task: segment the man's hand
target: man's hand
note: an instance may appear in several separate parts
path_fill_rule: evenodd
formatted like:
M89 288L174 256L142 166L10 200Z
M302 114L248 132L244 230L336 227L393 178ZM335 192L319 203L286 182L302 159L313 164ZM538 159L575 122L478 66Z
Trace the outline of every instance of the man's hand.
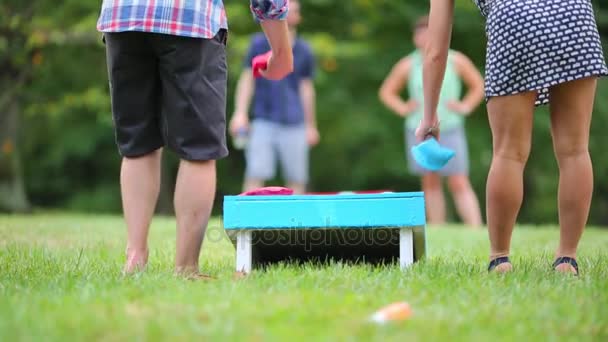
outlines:
M267 69L259 71L263 77L270 80L281 80L293 71L293 58L291 53L284 53L280 55L275 55L273 51L273 53L269 59Z
M320 135L317 128L313 126L307 126L306 132L306 136L307 140L309 146L314 146L318 144L320 140Z
M266 20L260 23L270 43L272 53L268 61L267 68L261 71L262 76L271 80L279 80L283 78L293 71L293 56L291 43L289 38L288 27L286 21L274 20Z
M229 130L232 136L236 136L239 131L244 130L249 130L249 119L247 113L239 112L235 112L230 122L229 126Z
M473 109L469 105L464 102L456 101L448 101L446 105L447 108L452 111L465 116L470 115Z

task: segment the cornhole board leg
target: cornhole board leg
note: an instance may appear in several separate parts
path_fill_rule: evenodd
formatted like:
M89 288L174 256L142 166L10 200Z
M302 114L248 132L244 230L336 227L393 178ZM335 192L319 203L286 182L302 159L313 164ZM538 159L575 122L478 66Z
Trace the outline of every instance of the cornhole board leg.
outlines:
M247 273L251 272L252 266L252 230L241 230L237 233L236 242L236 272L243 272Z
M414 263L414 259L413 230L410 228L400 228L399 257L399 261L401 269L405 269Z

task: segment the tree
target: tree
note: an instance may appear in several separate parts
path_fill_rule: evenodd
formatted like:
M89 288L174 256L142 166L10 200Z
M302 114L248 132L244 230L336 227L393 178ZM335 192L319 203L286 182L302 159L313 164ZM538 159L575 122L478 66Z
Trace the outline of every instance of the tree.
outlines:
M104 48L95 26L100 4L94 1L66 0L59 2L48 0L24 1L0 0L0 174L0 208L17 203L18 194L29 195L32 206L91 212L120 212L120 190L118 180L120 161L114 141ZM403 147L403 122L384 108L377 98L378 87L391 66L414 48L411 42L411 22L427 12L429 2L393 0L381 2L366 0L343 2L332 0L302 1L303 17L300 33L312 46L317 62L318 121L323 141L311 153L311 191L390 189L398 191L415 191L419 189L419 178L408 174ZM532 155L526 173L526 202L520 216L522 222L546 223L557 221L555 200L558 176L552 151L547 111L543 107L535 117L536 122ZM604 133L608 126L608 80L602 80L599 85L593 121L590 146L596 175L596 185L590 223L606 224L608 207L608 159L602 157L608 138ZM246 0L225 1L230 27L228 50L229 82L228 116L232 114L234 89L252 33L260 30L251 18ZM485 50L484 20L471 0L458 0L452 47L465 53L483 70ZM487 172L491 158L491 138L485 109L482 104L467 121L471 162L471 180L482 202ZM222 196L240 192L245 162L242 153L231 148L231 156L218 162L218 188L214 214L221 214ZM163 190L158 208L160 212L171 213L173 186L178 159L167 150L163 164ZM593 0L600 32L608 49L608 1Z
M30 204L27 197L22 156L23 128L21 124L24 119L23 113L28 106L27 99L28 89L31 85L38 70L44 59L43 54L45 48L55 45L73 44L78 45L88 44L97 39L89 29L82 30L83 22L90 27L93 6L84 7L77 1L72 0L64 1L60 7L52 1L34 1L4 0L0 5L0 78L0 211L20 212L30 210ZM89 15L81 16L84 12Z
M0 5L0 71L0 87L3 91L0 96L0 211L25 211L29 209L29 205L26 194L20 156L19 131L20 115L22 107L20 100L24 86L31 80L32 68L38 57L36 47L30 43L30 25L33 14L34 6L28 2L11 1Z

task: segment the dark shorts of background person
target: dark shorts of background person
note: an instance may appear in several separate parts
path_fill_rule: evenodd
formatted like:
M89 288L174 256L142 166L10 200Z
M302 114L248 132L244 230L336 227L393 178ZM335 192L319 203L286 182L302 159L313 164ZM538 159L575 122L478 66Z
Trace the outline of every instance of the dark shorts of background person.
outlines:
M455 156L440 170L436 172L442 176L469 175L469 156L465 128L461 126L461 127L452 128L441 132L440 141L442 145L455 151ZM424 169L417 164L413 158L411 147L417 144L414 130L406 129L406 151L409 170L412 174L420 176L427 173L431 172Z
M213 39L202 39L142 32L104 33L105 38L113 117L117 144L121 155L125 157L138 157L154 151L164 146L175 152L180 158L193 161L216 160L228 155L226 140L226 100L227 84L226 45L227 31L222 29Z

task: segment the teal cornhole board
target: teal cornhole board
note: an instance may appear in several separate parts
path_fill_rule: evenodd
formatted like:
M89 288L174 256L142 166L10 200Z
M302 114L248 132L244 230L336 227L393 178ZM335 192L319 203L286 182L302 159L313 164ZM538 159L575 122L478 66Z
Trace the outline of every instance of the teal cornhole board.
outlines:
M399 193L265 196L224 196L223 225L236 248L236 271L250 272L256 265L298 258L334 259L389 261L398 261L401 267L405 268L424 257L426 250L425 228L426 224L424 194L420 192L403 192Z

